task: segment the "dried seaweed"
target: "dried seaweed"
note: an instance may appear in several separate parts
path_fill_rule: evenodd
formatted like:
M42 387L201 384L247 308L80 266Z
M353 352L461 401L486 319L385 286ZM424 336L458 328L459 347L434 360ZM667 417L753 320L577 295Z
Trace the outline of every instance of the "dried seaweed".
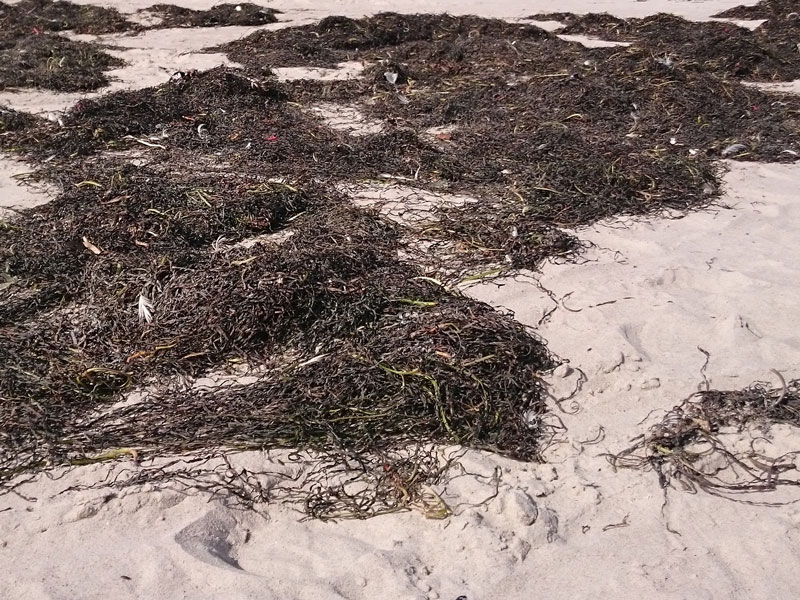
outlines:
M0 106L0 135L7 132L14 132L35 127L40 122L37 118L29 114Z
M14 32L26 34L45 32L58 32L70 30L82 34L96 34L111 33L134 30L138 28L136 24L129 21L114 8L91 5L83 5L61 0L23 0L12 4L0 3L0 28L5 32Z
M0 3L0 89L34 87L66 92L89 91L108 85L109 81L104 71L123 66L125 62L108 54L95 44L69 39L54 33L69 30L79 33L104 33L124 31L134 28L134 24L127 21L114 9L95 6L85 6L59 0L25 0L14 4Z
M0 35L0 89L28 87L37 87L66 92L89 91L108 85L109 81L104 71L125 65L123 61L104 52L94 45L65 38L54 34L40 33L21 34L3 31Z
M160 18L161 22L151 28L238 26L257 26L278 22L276 15L281 11L249 3L240 3L238 4L222 4L216 5L206 10L197 10L170 4L157 4L140 11L148 13Z
M800 450L776 457L764 456L752 449L736 451L725 444L723 433L725 429L748 431L755 429L765 432L778 423L800 428L800 381L794 379L779 390L758 383L741 391L725 391L711 390L698 393L669 411L661 421L654 425L629 448L618 454L609 456L609 461L616 467L654 470L662 487L678 486L687 491L701 490L711 494L756 504L769 504L764 501L741 500L741 495L769 493L783 487L800 485L800 480L786 474L797 470L795 460Z
M216 451L198 453L169 460L149 461L134 460L131 466L120 464L112 466L106 479L92 484L78 484L65 489L62 493L92 489L108 489L137 491L155 488L187 495L203 494L219 498L230 507L259 512L278 502L302 507L306 518L326 520L338 519L363 519L398 511L416 510L429 519L445 519L459 507L450 507L434 488L444 486L455 477L467 474L458 462L466 451L460 449L435 451L429 446L413 445L396 451L361 453L339 446L322 453L307 451L268 453L268 465L255 465L241 455ZM496 488L496 482L489 480L486 485Z
M730 23L712 22L694 23L676 16L663 13L639 19L622 19L606 14L573 15L558 33L591 35L606 39L629 42L666 61L685 70L708 72L724 77L739 78L757 81L792 80L800 78L800 54L796 48L781 43L775 35L765 35L759 30L753 31Z
M452 291L451 282L574 256L582 246L569 230L622 214L649 214L705 206L720 194L720 160L794 160L800 150L800 104L795 97L767 93L703 69L700 60L670 61L643 46L590 50L533 27L480 18L389 14L357 20L331 16L318 24L255 34L225 47L245 68L177 73L163 85L83 100L56 121L47 121L4 110L0 114L0 147L36 163L39 176L62 190L54 201L0 222L0 360L6 366L0 389L0 480L8 487L19 473L133 456L146 459L172 453L296 447L325 453L324 472L345 479L306 489L309 516L365 516L418 504L447 464L435 459L433 445L458 443L527 460L537 459L548 435L540 374L554 364L542 342L510 317ZM393 225L374 211L354 208L343 187L393 180L421 190L471 194L476 202L435 207L417 219ZM364 78L337 82L277 82L270 66L334 65L345 60L365 61ZM358 136L333 129L311 108L319 101L347 102L384 124L381 132ZM141 470L130 481L163 474ZM229 383L203 383L203 377L228 379Z
M760 0L757 4L746 6L738 6L713 15L716 18L751 20L770 19L774 17L786 17L793 13L797 13L798 6L795 0Z
M522 326L485 305L446 291L397 258L398 238L387 224L360 210L342 206L293 220L291 237L279 244L270 241L250 247L234 246L205 253L155 252L149 264L136 263L136 249L94 252L83 248L91 260L74 280L70 304L29 318L4 322L1 352L8 375L0 385L0 416L5 434L1 460L4 478L49 464L79 464L130 447L140 456L220 447L246 449L297 446L325 450L343 446L356 453L390 452L418 442L456 443L498 451L526 460L537 458L545 410L539 374L553 364L544 346ZM193 376L235 364L259 365L256 382L200 387L176 383L161 385L138 402L116 402L122 393L174 373ZM151 307L149 319L136 314L137 299L145 294Z
M378 59L389 49L417 42L457 43L472 37L549 39L553 37L546 32L535 27L469 16L465 17L420 15L402 15L394 13L382 13L374 17L356 20L340 16L328 17L313 25L257 32L245 38L211 49L215 52L226 52L231 59L256 70L263 66L308 66L331 67L338 63L368 56Z

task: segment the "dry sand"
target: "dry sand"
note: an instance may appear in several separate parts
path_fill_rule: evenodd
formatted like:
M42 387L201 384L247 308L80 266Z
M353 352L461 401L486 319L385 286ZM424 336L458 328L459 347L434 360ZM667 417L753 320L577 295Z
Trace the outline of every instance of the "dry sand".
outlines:
M5 496L0 501L0 598L293 599L395 599L662 598L800 598L800 505L771 508L740 504L703 494L670 492L667 505L653 473L613 472L603 455L626 447L650 412L667 410L703 385L704 349L711 356L705 374L714 388L741 388L756 380L778 380L769 370L778 369L787 379L800 377L800 205L797 198L800 165L732 164L726 179L725 207L677 218L607 222L577 233L595 244L582 264L547 264L542 272L470 287L472 296L514 311L518 320L535 326L550 311L539 331L555 353L570 361L549 378L554 398L567 397L585 376L580 392L563 406L577 412L561 416L568 430L562 442L547 452L547 465L523 464L472 451L462 461L468 470L486 475L484 482L468 477L456 480L444 493L457 514L444 521L427 520L416 512L384 516L364 522L299 522L300 514L287 507L266 506L266 515L235 510L220 500L182 490L131 490L111 496L107 490L65 491L73 486L90 485L106 477L109 466L84 467L55 480L43 478L20 489L37 501ZM184 53L245 34L249 29L225 28L213 31L166 30L133 37L118 36L119 54L133 63L117 85L148 85L188 66L204 68L221 61L219 56ZM555 7L545 2L410 2L333 2L281 0L270 4L295 23L341 13L353 16L390 9L402 12L439 11L517 18ZM741 3L737 0L683 1L563 0L557 10L604 11L632 17L666 10L697 19ZM0 162L0 206L18 206L47 200L18 185L10 176L28 167L4 158ZM73 99L40 92L0 95L0 103L46 111L68 106ZM774 456L796 446L797 432L775 427L768 439L755 442ZM255 452L235 458L239 464L262 469L271 459ZM466 506L492 495L491 477L499 481L499 496L485 507ZM149 4L148 0L115 3L128 11ZM398 188L387 199L397 203ZM386 200L380 189L372 197Z

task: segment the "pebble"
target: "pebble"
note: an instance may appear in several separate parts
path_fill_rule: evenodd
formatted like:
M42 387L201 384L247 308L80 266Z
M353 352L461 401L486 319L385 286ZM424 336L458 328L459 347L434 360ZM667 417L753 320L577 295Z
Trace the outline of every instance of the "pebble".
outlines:
M641 384L641 390L650 390L659 388L661 385L660 378L652 378L645 381Z
M556 377L562 378L566 378L570 376L574 371L569 365L568 363L563 363L554 369L553 374Z
M605 374L609 374L621 368L625 361L625 356L620 350L614 354L614 358L607 363L603 365L601 365L600 370Z
M515 521L525 526L533 525L536 521L539 513L537 503L525 492L518 489L510 493L504 503L504 512Z

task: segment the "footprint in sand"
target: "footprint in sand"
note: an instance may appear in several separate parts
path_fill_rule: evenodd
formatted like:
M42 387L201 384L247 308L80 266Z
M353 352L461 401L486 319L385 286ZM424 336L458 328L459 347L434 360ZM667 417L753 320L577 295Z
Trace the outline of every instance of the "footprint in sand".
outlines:
M175 540L183 550L195 558L207 564L227 569L233 569L245 572L239 564L236 558L236 550L240 544L244 542L246 533L241 531L234 516L220 509L214 509L201 518L193 522L175 535Z

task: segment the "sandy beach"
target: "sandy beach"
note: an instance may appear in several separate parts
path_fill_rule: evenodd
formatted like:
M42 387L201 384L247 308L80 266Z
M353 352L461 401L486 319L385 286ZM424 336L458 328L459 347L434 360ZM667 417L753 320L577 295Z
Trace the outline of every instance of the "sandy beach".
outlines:
M569 231L586 244L577 260L546 260L539 271L520 269L505 276L461 285L467 296L512 313L516 321L532 328L562 364L544 375L550 412L564 427L543 453L544 462L519 462L487 451L466 450L458 462L464 474L437 491L453 514L438 521L413 510L361 520L309 521L298 506L272 502L246 510L227 499L177 482L109 489L100 484L139 467L134 457L41 474L0 497L0 597L9 599L204 598L261 599L431 599L460 600L549 598L778 599L800 596L800 505L793 487L731 499L703 492L661 487L656 472L614 468L607 457L629 447L668 411L699 390L741 390L758 381L777 389L800 376L800 206L797 195L800 163L723 161L722 194L710 207L655 216L611 218ZM745 2L734 0L566 0L559 4L505 0L495 3L442 0L434 5L408 0L396 2L278 0L267 5L280 11L279 22L262 27L151 30L140 33L68 34L76 39L109 44L109 52L129 64L109 72L111 86L88 93L57 93L38 89L0 90L0 106L55 118L82 98L161 84L176 72L235 64L223 54L198 52L256 32L312 23L333 14L358 18L389 10L401 13L444 12L521 22L541 11L604 12L627 18L666 12L699 21ZM19 176L33 167L5 153L0 156L0 218L49 201L58 190L24 185ZM774 457L798 451L798 431L781 423L767 430L726 428L718 436L727 444ZM386 204L389 219L405 201L435 205L442 200L389 180L354 194L362 205ZM288 449L230 454L233 467L256 473L313 465L313 458L291 463ZM318 77L345 80L359 76L353 65L337 70L278 69L279 78ZM151 2L100 2L130 14ZM344 112L331 127L370 127ZM179 4L205 10L213 1L185 0ZM768 84L796 94L797 81ZM469 206L468 194L449 201Z

